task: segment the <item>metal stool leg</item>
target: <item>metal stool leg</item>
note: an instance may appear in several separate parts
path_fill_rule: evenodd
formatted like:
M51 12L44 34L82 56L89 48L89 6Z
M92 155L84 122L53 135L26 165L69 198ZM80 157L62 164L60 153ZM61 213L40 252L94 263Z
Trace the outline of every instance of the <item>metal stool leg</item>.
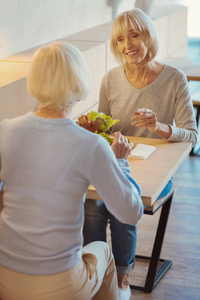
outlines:
M173 262L170 260L166 260L160 259L160 256L162 248L164 238L167 225L167 223L170 211L171 204L173 196L173 192L169 197L167 201L163 204L161 213L157 229L156 238L155 236L154 244L151 257L140 256L136 256L136 258L147 260L151 261L150 262L144 287L139 286L131 285L130 286L131 289L135 289L150 293L169 268L172 264ZM159 261L163 264L157 269Z

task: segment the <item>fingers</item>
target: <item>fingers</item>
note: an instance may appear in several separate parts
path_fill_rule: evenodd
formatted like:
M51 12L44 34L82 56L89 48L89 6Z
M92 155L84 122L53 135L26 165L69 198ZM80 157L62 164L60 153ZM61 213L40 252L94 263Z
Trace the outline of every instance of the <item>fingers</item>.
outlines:
M127 159L132 149L128 142L128 139L125 137L119 132L116 132L113 134L114 136L113 142L111 146L117 158L120 158Z
M120 132L114 132L113 135L114 136L113 143L116 142L120 142L121 134Z
M134 116L130 119L133 121L141 120L142 119L155 117L155 113L152 111L148 109L147 109L143 108L145 109L138 109L138 110L134 112Z
M134 115L131 119L132 122L131 123L132 126L140 127L149 127L156 126L157 118L156 119L156 114L152 111L148 109L144 108L140 109L138 109L135 113L134 111Z
M120 144L124 143L122 144L127 144L128 143L128 139L123 136L120 132L116 132L112 135L114 136L113 142L115 142Z
M90 116L90 113L86 114L88 115L83 115L79 117L77 122L76 123L80 126L92 132L101 132L101 124L97 119L93 121L91 120L89 116Z
M145 108L141 108L136 111L141 114L142 113L144 113L153 112L149 109Z
M90 113L86 114L88 115L82 115L82 116L78 118L78 122L80 126L83 126L91 124L92 121L91 120L89 117Z
M119 132L114 132L113 135L114 137L113 142L123 143L127 146L131 148L129 144L128 139Z
M139 128L144 127L148 127L155 126L157 121L157 118L152 118L154 119L148 118L146 119L141 119L137 121L132 122L131 124L132 126L141 127Z
M87 116L87 121L88 123L92 123L92 120L90 118L90 113L88 113Z

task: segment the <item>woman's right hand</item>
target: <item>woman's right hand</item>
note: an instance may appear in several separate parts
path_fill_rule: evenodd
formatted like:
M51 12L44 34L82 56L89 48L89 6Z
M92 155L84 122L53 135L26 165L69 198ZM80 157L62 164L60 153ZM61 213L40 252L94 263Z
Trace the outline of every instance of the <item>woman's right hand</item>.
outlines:
M97 131L98 133L101 132L100 125L101 127L101 122L100 124L99 120L92 121L89 117L90 113L86 114L88 115L82 115L82 116L78 118L78 122L76 122L78 125L88 130L88 131L95 132Z
M115 132L113 135L114 137L113 142L111 146L111 147L115 154L116 158L126 159L127 160L130 153L132 149L128 142L128 139L125 137L119 132Z

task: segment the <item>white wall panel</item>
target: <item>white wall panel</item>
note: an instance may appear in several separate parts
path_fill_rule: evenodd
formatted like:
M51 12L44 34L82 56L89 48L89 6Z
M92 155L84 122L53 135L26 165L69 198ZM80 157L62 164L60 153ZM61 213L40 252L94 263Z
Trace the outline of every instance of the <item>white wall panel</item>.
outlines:
M45 43L48 43L53 40L108 22L119 13L125 10L133 8L135 0L0 0L0 59L4 58L11 55Z

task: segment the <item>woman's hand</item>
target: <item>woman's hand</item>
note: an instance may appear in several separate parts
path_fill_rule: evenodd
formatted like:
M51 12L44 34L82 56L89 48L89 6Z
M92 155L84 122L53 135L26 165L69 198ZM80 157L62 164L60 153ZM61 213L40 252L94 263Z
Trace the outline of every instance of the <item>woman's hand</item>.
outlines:
M78 122L76 122L78 125L88 130L88 131L95 132L97 131L98 133L101 132L100 125L101 127L101 125L100 121L96 119L97 120L93 121L89 118L90 113L86 114L88 115L82 115L82 116L78 118Z
M116 156L116 158L120 158L125 159L127 160L130 153L132 149L131 148L128 142L128 139L123 136L120 132L116 132L112 135L114 136L113 142L111 146L111 147L114 152Z
M134 116L131 118L132 122L131 125L135 126L139 128L146 128L151 132L152 132L165 139L168 139L171 135L172 131L170 126L159 122L158 123L156 115L152 110L144 108L141 108L134 112Z
M147 129L151 132L156 132L156 131L158 127L158 123L156 115L152 110L144 108L141 108L134 112L134 116L131 118L132 122L131 125L135 126L139 128L149 128Z

